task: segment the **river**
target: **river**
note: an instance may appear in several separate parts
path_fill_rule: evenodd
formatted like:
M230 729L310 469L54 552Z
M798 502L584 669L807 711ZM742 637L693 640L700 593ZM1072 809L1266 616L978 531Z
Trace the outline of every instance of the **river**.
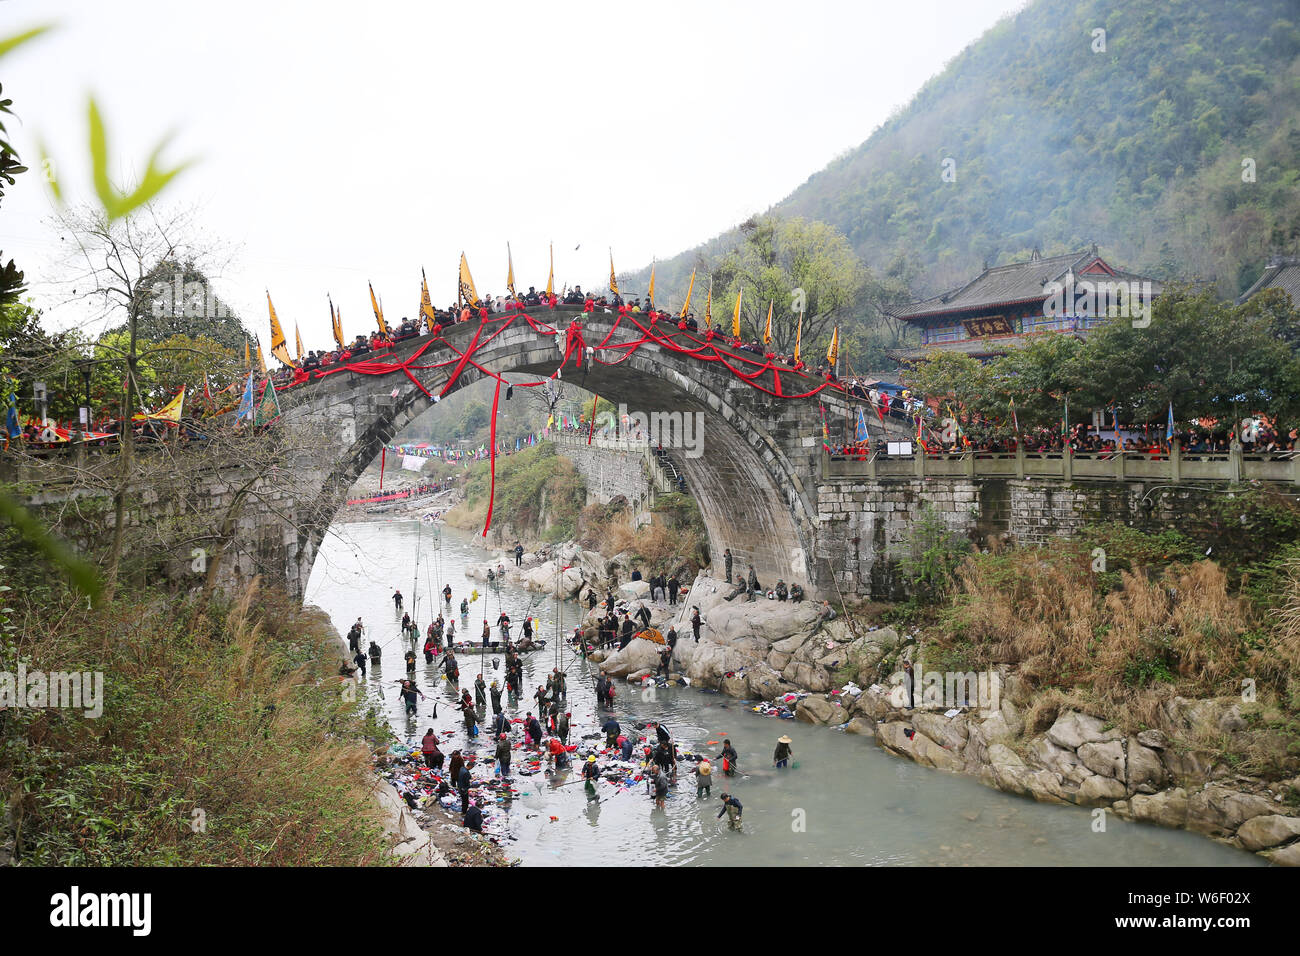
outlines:
M1106 814L1101 832L1090 809L1039 804L985 787L972 778L927 769L880 751L873 741L834 729L755 715L741 701L690 687L659 688L650 693L619 683L614 714L623 726L662 718L684 750L716 753L729 735L749 776L725 780L716 771L712 800L698 800L687 769L662 810L655 810L642 785L621 791L602 783L599 802L589 801L581 785L554 786L573 774L516 776L520 794L504 812L505 848L525 865L907 865L1250 866L1266 861L1194 834L1128 822ZM418 591L416 617L422 632L429 619L430 596L450 583L455 607L477 587L480 595L468 614L470 637L505 610L517 627L530 612L551 644L525 659L525 689L544 683L555 659L556 602L511 585L490 589L465 577L464 570L493 556L472 544L472 535L452 528L397 521L334 525L321 547L307 590L306 603L320 606L343 634L359 615L383 651L383 663L366 678L366 693L383 709L400 740L417 742L428 726L457 731L442 748L447 751L466 744L448 684L420 658L416 675L425 700L414 720L407 719L395 689L405 649L390 596L401 588L408 612ZM565 649L573 741L598 729L591 671ZM744 805L742 832L728 832L717 816L723 789L730 789ZM792 738L796 766L779 772L770 766L776 739L784 733ZM462 685L469 687L481 666L492 681L492 661L461 656ZM566 602L562 617L570 634L579 614L576 605ZM457 610L457 640L466 636ZM440 701L437 720L431 719L434 700Z

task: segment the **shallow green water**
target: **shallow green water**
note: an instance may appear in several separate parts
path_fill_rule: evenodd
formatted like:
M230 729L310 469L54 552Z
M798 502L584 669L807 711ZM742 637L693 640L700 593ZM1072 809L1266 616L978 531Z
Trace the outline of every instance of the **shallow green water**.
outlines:
M716 753L724 736L730 737L749 776L715 781L711 801L698 800L687 772L659 811L640 785L622 791L602 782L592 802L571 774L516 776L521 794L503 814L507 848L527 865L813 865L822 864L1218 866L1257 865L1262 860L1196 835L1106 818L1105 832L1095 832L1092 810L1044 805L989 789L970 778L934 771L883 753L872 741L833 729L755 715L742 702L693 688L662 688L650 694L620 683L614 712L623 727L661 718L684 749ZM384 663L369 675L366 692L385 710L397 736L417 742L428 726L455 731L442 749L471 748L486 754L487 742L468 741L450 703L457 693L420 657L416 681L427 696L413 721L406 718L394 685L404 674L403 643L390 595L400 587L411 610L417 550L420 555L417 618L421 631L431 618L429 597L450 582L454 607L476 587L481 594L469 613L469 632L475 636L504 609L518 625L527 613L539 617L549 647L525 660L525 687L536 687L558 662L555 653L556 603L510 585L491 590L464 577L463 568L495 557L471 545L469 534L446 528L435 529L412 522L336 525L324 541L308 587L307 600L328 612L342 634L359 615L384 651ZM598 728L591 674L566 651L574 741ZM717 819L719 793L728 788L744 803L743 832L728 832ZM771 765L772 749L781 733L792 737L797 768L777 772ZM460 657L463 686L470 686L481 666L492 680L491 658ZM570 603L563 613L570 633L579 611ZM458 640L464 625L456 612Z

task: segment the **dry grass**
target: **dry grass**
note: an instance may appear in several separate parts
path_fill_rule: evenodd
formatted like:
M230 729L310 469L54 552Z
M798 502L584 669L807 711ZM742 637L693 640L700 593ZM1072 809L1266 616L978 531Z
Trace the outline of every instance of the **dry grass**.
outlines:
M960 630L982 664L1015 663L1031 686L1071 689L1085 686L1100 698L1116 700L1132 690L1160 682L1172 684L1186 694L1204 696L1232 693L1248 653L1246 638L1255 626L1246 602L1228 593L1226 575L1211 561L1169 568L1157 578L1123 571L1120 589L1100 598L1086 561L1029 550L1014 553L993 568L986 562L970 561L958 572L964 596L957 613Z
M249 590L231 608L207 611L157 595L122 599L95 613L74 602L30 610L13 653L48 670L101 670L105 683L104 716L94 720L66 710L11 710L0 724L0 744L11 759L0 762L0 785L22 862L52 865L353 865L379 862L383 850L368 772L370 747L362 741L363 722L339 692L337 639L324 615L303 611L282 595Z
M605 506L592 506L584 510L579 522L579 539L583 547L596 551L608 558L626 552L633 556L642 572L647 575L662 572L668 574L676 572L688 582L702 565L705 538L702 529L692 528L675 530L659 522L634 530L628 512L613 512Z

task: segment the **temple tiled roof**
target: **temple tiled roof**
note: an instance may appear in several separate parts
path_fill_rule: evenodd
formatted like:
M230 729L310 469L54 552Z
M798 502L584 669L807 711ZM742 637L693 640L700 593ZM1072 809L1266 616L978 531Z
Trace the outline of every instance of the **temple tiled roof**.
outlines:
M1276 288L1283 290L1290 296L1293 306L1300 307L1300 257L1283 257L1272 260L1261 276L1237 301L1240 305L1264 289Z
M1145 277L1115 270L1102 260L1094 247L1084 251L1049 257L1036 256L1026 261L985 268L983 272L964 286L937 296L902 307L894 312L895 317L909 321L951 313L970 311L1041 300L1048 294L1044 287L1049 283L1063 281L1067 273L1073 272L1077 281L1150 280Z

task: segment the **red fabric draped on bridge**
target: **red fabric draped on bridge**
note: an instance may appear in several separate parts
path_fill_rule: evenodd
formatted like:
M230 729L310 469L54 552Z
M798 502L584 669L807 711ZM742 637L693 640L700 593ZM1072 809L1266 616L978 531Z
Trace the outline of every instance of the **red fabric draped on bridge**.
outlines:
M774 397L805 398L817 395L829 387L842 391L844 386L828 380L807 391L786 392L781 379L781 370L806 378L805 372L775 362L770 358L757 359L727 351L712 342L712 333L704 340L674 326L667 334L659 332L655 319L645 327L626 306L620 308L608 333L592 349L594 361L610 366L620 365L644 345L653 345L684 356L719 365L749 386ZM454 365L438 397L445 397L455 386L468 366L496 380L493 409L490 452L491 489L483 536L490 530L495 489L496 421L502 376L475 361L474 356L521 318L539 335L557 336L560 330L534 318L520 309L492 319L483 319L463 353L441 337L436 337L456 356L444 362L418 365L419 360L435 341L432 337L403 361L374 359L323 369L315 374L318 378L345 371L380 376L401 372L429 399L435 398L412 372L439 369ZM520 387L534 387L558 376L576 351L579 367L589 346L584 339L582 324L576 316L565 331L565 350L556 372L547 378L532 382L511 383ZM608 344L625 319L640 331L640 337L627 342ZM770 371L772 375L772 388L760 383L759 378ZM500 322L500 327L484 338L489 322ZM617 354L617 358L603 359L601 352ZM667 322L675 322L675 317L661 312Z

